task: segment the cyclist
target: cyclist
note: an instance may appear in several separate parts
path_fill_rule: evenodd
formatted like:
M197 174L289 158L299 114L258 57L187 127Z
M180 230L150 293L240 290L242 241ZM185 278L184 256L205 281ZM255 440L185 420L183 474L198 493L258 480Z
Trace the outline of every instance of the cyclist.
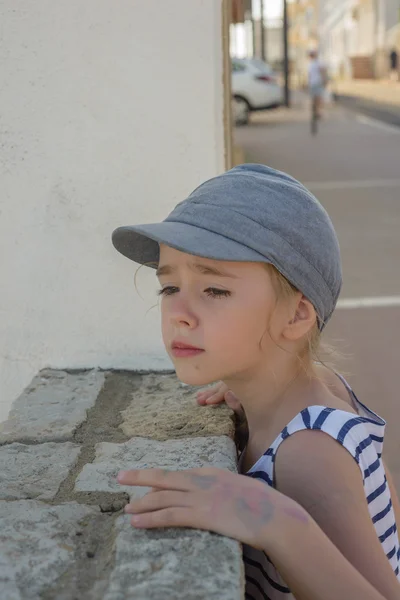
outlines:
M317 51L312 49L309 53L310 62L308 69L308 86L310 95L312 100L313 110L316 114L317 119L321 117L321 111L325 89L328 82L327 69L325 65L319 60Z

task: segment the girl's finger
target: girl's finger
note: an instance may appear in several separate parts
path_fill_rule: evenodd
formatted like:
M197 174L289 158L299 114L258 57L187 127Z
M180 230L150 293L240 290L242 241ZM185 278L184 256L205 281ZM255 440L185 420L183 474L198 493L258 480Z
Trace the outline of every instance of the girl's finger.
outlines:
M156 511L172 507L186 507L190 505L190 495L186 492L163 490L150 493L139 499L133 501L125 506L125 512L129 514L138 514Z
M204 404L205 406L206 402L207 397L205 396L197 396L196 399L198 404L203 406Z
M201 395L197 395L196 399L198 404L202 406L206 405L209 394L204 394L204 393Z
M215 405L224 402L224 393L222 393L218 391L218 392L209 397L206 401L206 404L209 405Z
M140 486L154 488L155 490L164 489L172 489L184 491L191 489L188 482L183 475L183 472L176 472L160 469L135 469L137 470L121 471L118 473L117 480L121 485Z
M191 508L181 507L173 507L171 508L167 508L157 511L141 514L133 515L131 518L131 524L137 528L156 528L179 527L187 527L199 529L203 529L196 516L196 511Z
M213 386L202 390L198 392L196 396L199 397L206 397L213 394L218 386Z
M226 403L230 408L236 412L240 412L242 411L242 407L240 402L238 398L230 391L228 391L224 396L225 401Z
M199 489L204 489L204 486L209 486L216 480L215 469L209 468L199 468L180 471L173 471L158 469L150 469L122 471L117 475L117 480L121 485L140 486L152 488L159 490L191 491Z
M199 403L204 403L207 399L215 394L218 388L218 386L214 386L212 387L197 393L196 398Z

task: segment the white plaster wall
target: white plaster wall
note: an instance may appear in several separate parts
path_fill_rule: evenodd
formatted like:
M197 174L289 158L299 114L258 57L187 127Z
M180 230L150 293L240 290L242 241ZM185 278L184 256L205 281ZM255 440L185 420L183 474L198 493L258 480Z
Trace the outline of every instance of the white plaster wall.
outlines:
M154 271L140 270L138 284L143 300L138 296L133 283L135 265L114 252L109 236L117 225L160 220L201 181L224 170L221 5L218 0L39 0L1 0L0 83L0 420L6 418L11 402L41 367L170 368L160 337L158 309L147 311L156 301Z
M372 2L363 4L360 10L360 15L358 25L358 55L372 55L376 49L377 39L375 17L374 6Z

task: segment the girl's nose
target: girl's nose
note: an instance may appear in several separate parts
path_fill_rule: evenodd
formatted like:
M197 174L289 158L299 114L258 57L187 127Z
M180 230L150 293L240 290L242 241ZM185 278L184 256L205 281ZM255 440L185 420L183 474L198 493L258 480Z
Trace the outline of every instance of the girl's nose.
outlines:
M180 298L176 298L170 303L169 310L169 317L171 321L174 325L184 325L188 327L194 327L197 323L197 318L192 309L187 299L186 299L181 296Z

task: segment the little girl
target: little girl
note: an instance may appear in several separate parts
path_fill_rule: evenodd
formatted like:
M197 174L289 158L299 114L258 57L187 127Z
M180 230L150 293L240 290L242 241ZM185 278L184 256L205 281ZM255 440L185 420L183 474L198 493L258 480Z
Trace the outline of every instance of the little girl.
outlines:
M156 266L161 288L163 340L181 381L198 387L222 380L221 387L199 395L199 403L218 402L231 390L231 406L238 409L239 399L248 423L248 439L239 461L239 475L212 467L172 473L156 469L121 472L118 477L120 484L153 488L150 493L126 506L133 526L141 528L168 527L190 527L214 531L243 542L247 600L269 599L326 600L400 600L399 572L400 552L395 516L399 502L381 457L385 422L358 401L346 382L314 361L320 335L333 312L341 289L341 263L337 239L328 215L311 193L292 177L261 165L241 165L199 186L184 202L180 203L162 223L122 227L113 232L113 243L117 250L135 262Z

